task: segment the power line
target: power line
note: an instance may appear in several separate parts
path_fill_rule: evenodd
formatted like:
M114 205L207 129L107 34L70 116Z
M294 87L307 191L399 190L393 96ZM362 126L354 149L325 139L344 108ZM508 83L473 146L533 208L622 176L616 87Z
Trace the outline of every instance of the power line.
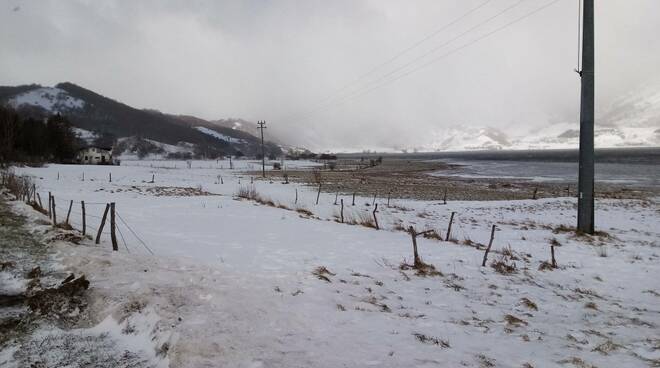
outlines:
M352 81L337 90L332 94L327 96L320 101L315 108L323 105L324 102L334 99L335 95L339 94L354 85L383 67L393 62L410 51L414 49L435 36L466 18L473 13L489 4L493 0L486 0L486 1L464 13L450 22L437 29L411 45L400 51L390 58L389 59L357 77Z
M371 92L372 91L394 82L402 78L427 67L451 55L485 39L531 16L543 10L556 3L561 0L554 0L513 20L491 31L486 33L479 37L448 52L430 60L429 62L423 64L418 67L398 75L375 86L357 91L353 94L346 97L340 100L339 103L349 101ZM319 112L326 111L334 106L329 105L324 109L317 111Z
M376 79L369 82L364 86L353 92L339 99L339 101L349 98L354 94L370 88L370 87L387 78L427 57L432 54L455 41L463 37L506 13L522 4L525 0L518 0L517 2L501 10L495 14L463 32L453 37L441 44L433 48L425 53L385 74ZM317 111L313 109L307 113L303 113L302 118ZM333 103L330 101L327 105ZM322 109L325 106L321 106Z

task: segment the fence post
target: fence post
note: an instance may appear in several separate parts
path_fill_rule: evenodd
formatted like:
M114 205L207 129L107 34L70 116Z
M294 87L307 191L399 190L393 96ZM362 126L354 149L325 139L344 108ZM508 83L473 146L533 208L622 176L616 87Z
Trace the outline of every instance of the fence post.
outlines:
M377 196L377 191L375 194L374 192L373 202L372 200L372 205L375 205L376 200Z
M98 230L95 242L97 244L99 244L101 235L104 227L107 216L110 206L110 204L106 204L106 207L103 214L100 226Z
M553 245L551 245L551 264L552 268L557 268L557 265L555 257L555 246Z
M316 205L318 205L320 195L321 191L321 184L319 184L319 185L316 201Z
M354 191L352 198L352 206L355 206L355 198L356 194Z
M534 188L532 199L535 200L537 199L538 186Z
M48 214L49 218L52 218L52 195L50 191L48 193Z
M113 251L118 251L118 246L116 236L115 209L115 204L113 201L110 205L111 212L110 213L111 238L112 245L113 249Z
M443 200L443 204L446 205L447 203L447 189L445 186L444 191Z
M52 206L51 204L52 210L52 221L54 228L57 224L56 217L56 207L55 196L51 196L51 198Z
M65 223L68 225L69 225L69 221L71 210L72 210L73 200L70 200L70 204L68 210Z
M298 198L298 191L296 187L295 190L295 199L294 204L297 204Z
M378 205L376 202L373 212L373 217L375 222L375 226L377 230L379 230L379 226L378 221L376 216L377 208L378 210Z
M455 214L455 212L452 212L450 218L448 226L448 228L445 241L449 241L450 237L451 230L453 221Z
M36 193L36 195L38 202L39 206L43 211L43 207L42 203L39 193Z
M111 184L112 180L112 176L110 171L109 176L109 181Z
M337 205L338 194L338 190L336 193L334 204L335 205Z
M86 215L85 202L83 201L81 201L82 222L82 232L83 236L86 235Z
M488 245L485 251L482 263L482 267L484 267L486 266L487 258L493 242L495 229L496 229L496 225L492 225L490 240Z
M344 208L344 204L343 197L340 201L341 207L340 211L341 223L344 223L344 217L343 212Z
M419 258L417 245L416 238L417 235L413 227L414 226L410 226L408 230L411 236L412 240L413 248L414 262L414 266L417 267L421 262L420 258Z

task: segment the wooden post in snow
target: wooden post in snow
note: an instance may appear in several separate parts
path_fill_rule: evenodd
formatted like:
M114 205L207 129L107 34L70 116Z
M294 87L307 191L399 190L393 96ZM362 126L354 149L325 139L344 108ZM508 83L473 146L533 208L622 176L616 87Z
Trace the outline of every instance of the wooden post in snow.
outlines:
M99 228L97 234L95 241L96 244L99 244L101 235L106 221L107 215L109 211L110 208L110 204L106 204L106 205L103 216L102 217L101 223Z
M113 202L111 203L110 204L110 220L111 232L110 230L111 235L111 239L113 251L118 251L118 246L116 236L116 232L115 211L115 203Z
M375 224L376 229L379 230L379 226L378 221L376 216L377 208L378 210L378 205L376 202L373 212L373 216Z
M492 225L490 240L488 245L485 251L482 263L482 267L485 267L486 265L488 255L492 245L494 239L494 235L496 227L496 225Z
M444 191L443 200L443 204L445 204L446 206L447 202L447 189L445 186Z
M355 206L355 198L356 194L354 191L352 198L352 206Z
M416 267L421 263L421 259L419 258L417 245L416 238L417 235L413 227L414 226L410 226L408 230L411 236L412 240L413 250L414 262L414 266Z
M298 191L296 187L295 190L295 197L294 204L297 204L298 198Z
M391 191L388 191L387 202L387 207L391 206L390 205Z
M49 190L48 195L48 214L49 218L52 218L52 194Z
M70 204L68 210L65 223L68 225L69 225L69 221L71 210L72 210L73 200L70 200Z
M534 188L532 199L535 200L537 199L538 186Z
M552 268L557 268L557 265L555 257L555 247L552 243L551 245L551 262Z
M82 180L84 183L85 179L85 174L86 173L82 172Z
M56 214L56 207L55 196L51 196L52 218L52 223L54 227L57 225Z
M340 215L341 223L344 223L344 217L343 213L344 209L344 204L343 197L340 201L341 206L340 211Z
M109 176L109 181L111 184L112 180L112 176L110 171Z
M337 190L335 198L334 205L337 205L338 196L338 192Z
M455 212L452 212L450 218L448 226L448 228L445 241L449 241L450 237L451 230L453 221L455 214Z
M373 202L372 200L372 205L375 205L376 200L377 196L377 191L375 194L374 192Z
M36 195L38 202L39 206L42 210L44 209L42 203L39 193L36 193Z
M317 196L316 201L316 205L318 205L319 201L319 199L321 191L321 184L319 184Z
M83 201L81 201L81 205L82 221L82 232L83 236L86 235L86 213L85 202Z

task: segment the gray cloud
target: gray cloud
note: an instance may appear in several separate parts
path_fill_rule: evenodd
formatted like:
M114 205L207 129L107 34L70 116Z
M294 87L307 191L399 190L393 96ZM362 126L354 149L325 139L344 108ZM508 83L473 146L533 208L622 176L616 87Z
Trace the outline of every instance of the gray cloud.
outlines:
M169 1L29 1L9 0L0 5L0 40L3 52L0 61L0 85L32 83L51 84L68 80L133 106L155 108L166 112L197 115L204 118L240 117L253 120L266 119L272 128L292 142L315 148L412 145L424 140L428 133L456 126L493 126L512 133L552 122L577 120L579 80L572 70L576 65L577 0L561 0L548 8L488 38L408 76L369 93L318 111L312 108L329 95L484 0L395 0ZM660 2L655 0L597 0L597 103L602 110L618 96L645 83L657 82L657 67L660 63ZM375 78L441 44L519 0L493 0L477 12L371 76ZM438 56L549 1L545 0L525 0L518 8L433 54Z

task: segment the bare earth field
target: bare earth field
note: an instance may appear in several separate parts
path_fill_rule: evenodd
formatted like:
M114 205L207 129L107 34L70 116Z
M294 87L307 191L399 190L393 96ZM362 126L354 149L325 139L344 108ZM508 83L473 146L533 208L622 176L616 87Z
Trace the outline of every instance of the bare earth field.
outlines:
M447 200L515 200L532 199L536 190L536 198L565 197L576 194L576 185L552 182L536 182L518 179L463 178L441 174L429 175L431 173L446 171L453 166L440 162L386 158L381 165L373 167L360 167L360 161L342 160L334 171L319 165L323 192L350 194L354 193L368 197L373 196L411 199L436 201L443 200L446 191ZM629 188L627 185L596 183L596 197L601 198L637 199L660 195L658 188ZM318 187L318 175L308 169L287 169L289 180ZM283 181L283 172L271 171L267 180ZM257 179L261 179L261 172L255 171L249 173Z

